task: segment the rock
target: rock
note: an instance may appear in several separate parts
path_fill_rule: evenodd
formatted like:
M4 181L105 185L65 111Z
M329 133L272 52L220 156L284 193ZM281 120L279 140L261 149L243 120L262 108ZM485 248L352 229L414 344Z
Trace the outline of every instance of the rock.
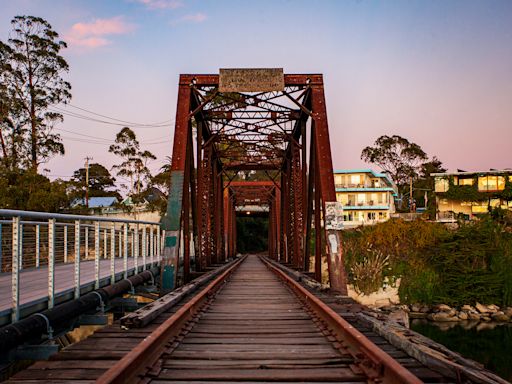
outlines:
M480 320L480 318L481 318L479 314L473 313L469 313L468 316L470 320Z
M412 304L410 307L411 312L420 312L422 306L419 304ZM512 311L512 308L511 309Z
M410 312L409 314L409 318L412 319L423 319L427 318L427 313L417 312Z
M477 302L475 306L478 312L484 314L489 313L494 311L491 310L486 306Z
M488 310L494 313L498 312L500 309L500 307L494 304L492 304L487 306Z
M512 307L508 307L503 311L505 315L511 318L512 318Z
M469 313L470 312L474 312L472 313L476 312L475 308L469 305L463 305L461 309L461 310Z
M452 310L453 309L449 306L444 304L439 304L434 307L434 310L437 312L451 312Z
M380 308L385 307L387 307L391 305L389 298L384 298L386 299L380 299L375 301L375 306Z
M459 321L459 318L450 314L449 312L440 312L436 313L433 313L431 317L433 321L448 322L455 321Z
M430 312L430 307L425 305L421 307L419 311L419 312L423 313L427 313Z
M468 318L468 314L464 312L461 311L458 315L458 318L461 320L467 320Z
M480 319L483 321L487 322L491 321L491 317L486 315L487 316L484 316Z
M510 317L504 314L504 312L500 311L497 312L492 314L491 316L494 321L501 322L506 322L510 321Z

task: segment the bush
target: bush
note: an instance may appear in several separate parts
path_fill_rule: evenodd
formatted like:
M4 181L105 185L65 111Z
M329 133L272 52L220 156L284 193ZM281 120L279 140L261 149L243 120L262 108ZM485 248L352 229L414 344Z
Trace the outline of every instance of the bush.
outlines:
M462 225L456 230L449 230L440 224L422 221L407 222L399 220L391 220L385 223L346 232L344 236L346 269L349 273L349 280L362 292L381 286L385 278L392 279L401 278L399 293L402 303L412 303L419 302L427 304L445 303L451 305L459 305L478 302L512 305L512 235L510 227L503 219L501 215L495 215L499 222L488 215L480 221ZM382 253L389 262L389 267L382 269L382 274L368 275L372 282L364 281L359 277L363 273L359 270L375 252Z

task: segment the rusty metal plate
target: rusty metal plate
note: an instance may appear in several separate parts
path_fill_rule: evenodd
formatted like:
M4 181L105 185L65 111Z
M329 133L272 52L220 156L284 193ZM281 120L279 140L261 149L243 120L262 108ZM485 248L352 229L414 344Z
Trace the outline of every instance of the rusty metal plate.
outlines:
M236 68L232 69L220 69L219 84L219 92L257 92L280 91L284 91L284 74L282 68Z

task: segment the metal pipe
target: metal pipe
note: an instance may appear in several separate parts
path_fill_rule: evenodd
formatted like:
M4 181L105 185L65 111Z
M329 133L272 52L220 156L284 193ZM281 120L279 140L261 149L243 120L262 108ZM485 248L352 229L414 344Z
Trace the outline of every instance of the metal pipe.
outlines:
M44 318L45 317L49 320L50 326L55 330L63 330L75 319L80 315L96 309L101 305L100 298L95 292L98 292L103 303L126 292L130 291L133 287L141 285L153 279L153 275L158 273L158 267L150 271L146 271L110 286L99 289L93 292L90 292L77 299L71 301L41 312L42 316L35 314L18 322L8 325L0 329L0 351L6 353L13 348L28 341L36 339L47 332L47 324Z

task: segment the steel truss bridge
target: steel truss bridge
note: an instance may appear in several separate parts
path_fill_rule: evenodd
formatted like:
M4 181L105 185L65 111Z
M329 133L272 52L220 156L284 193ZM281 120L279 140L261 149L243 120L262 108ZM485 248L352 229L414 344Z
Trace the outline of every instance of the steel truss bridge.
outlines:
M326 205L336 202L323 77L319 74L284 74L282 85L269 90L255 91L250 83L244 86L252 91L223 90L219 83L220 75L180 75L172 163L171 189L165 223L166 235L163 262L162 286L166 291L175 286L179 257L183 257L183 276L186 283L191 277L191 254L194 258L196 271L204 271L210 266L234 257L236 252L236 216L243 206L258 206L268 212L269 224L268 240L270 257L301 271L312 272L317 280L321 280L322 260L326 261L331 289L342 294L347 293L342 251L338 228L326 226ZM245 74L251 76L250 69Z

